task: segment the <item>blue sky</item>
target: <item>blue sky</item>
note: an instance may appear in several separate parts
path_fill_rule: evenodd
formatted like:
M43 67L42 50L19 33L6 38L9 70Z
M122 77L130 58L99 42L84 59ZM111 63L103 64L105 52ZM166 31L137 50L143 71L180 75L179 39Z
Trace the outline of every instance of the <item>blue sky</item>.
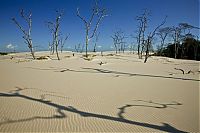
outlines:
M89 17L92 6L94 4L94 0L0 0L0 51L4 51L8 50L5 45L11 44L15 46L17 51L24 51L28 50L28 49L22 38L21 32L11 20L12 17L15 17L20 23L24 23L23 22L19 14L20 9L24 9L26 11L31 11L33 24L32 33L33 45L38 46L37 49L48 49L48 42L52 41L51 35L46 25L45 26L45 21L51 21L55 19L55 10L60 9L64 10L65 13L61 21L61 32L64 34L71 34L66 44L65 48L74 48L74 45L80 43L84 43L84 39L85 35L83 22L76 16L76 8L79 7L81 16ZM100 25L98 30L100 33L98 45L102 45L102 49L109 49L113 45L111 37L110 37L116 29L121 29L125 32L127 36L134 34L137 29L137 22L134 18L138 15L141 14L143 9L148 9L151 11L151 15L149 25L149 31L161 22L166 15L168 16L166 26L171 26L176 25L181 22L186 22L190 24L195 26L199 26L199 0L100 0L100 5L106 8L108 11L109 16L104 19ZM129 44L134 41L130 36L127 40L128 45ZM194 31L195 34L198 34L198 31ZM92 40L89 45L92 46Z

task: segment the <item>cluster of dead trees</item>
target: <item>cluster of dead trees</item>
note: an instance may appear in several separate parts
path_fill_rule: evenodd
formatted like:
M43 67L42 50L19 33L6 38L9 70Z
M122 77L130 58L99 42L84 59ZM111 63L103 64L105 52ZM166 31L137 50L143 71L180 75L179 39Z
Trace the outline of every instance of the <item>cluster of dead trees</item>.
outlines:
M144 54L145 58L144 62L145 64L149 56L149 51L151 46L152 48L153 44L152 43L156 35L159 38L160 42L158 49L158 53L162 55L163 51L167 46L165 45L170 43L166 43L166 39L170 38L171 36L173 45L174 49L169 51L173 52L173 58L178 58L178 55L180 55L179 58L183 58L184 54L185 53L187 48L184 47L184 41L193 38L193 34L192 36L191 31L193 29L200 29L187 23L179 23L178 26L167 27L163 27L163 26L166 22L166 16L164 19L160 24L151 31L150 32L149 30L147 34L148 23L149 24L150 11L146 10L145 10L142 15L136 17L136 19L138 22L138 28L136 33L137 47L137 53L139 58L142 59L142 58ZM195 53L194 54L194 59L198 58L197 57L198 49L198 45L195 43L192 44L195 45L193 49L193 52L189 54Z
M52 43L49 43L49 47L50 47L51 54L54 54L55 51L58 59L59 60L60 60L58 52L58 46L60 46L61 52L62 52L64 45L65 44L67 39L68 39L69 35L66 35L63 39L63 37L60 31L60 22L62 15L63 17L63 12L59 11L56 11L56 17L55 22L48 21L47 24L48 27L51 33L52 37ZM27 25L27 28L23 27L15 18L12 18L12 20L19 28L22 31L23 35L23 39L24 39L26 44L27 44L33 58L34 59L36 59L33 48L31 33L32 31L32 13L26 14L23 9L19 12L23 20L24 19Z
M118 30L115 32L113 33L115 34L110 37L114 40L113 41L114 46L116 53L116 54L121 52L122 51L124 53L126 47L126 43L125 39L127 38L122 30L120 30L122 29Z
M173 58L179 58L183 58L183 56L185 52L185 47L184 45L186 40L194 39L198 41L198 37L195 39L195 37L191 32L192 29L198 29L200 28L187 24L189 23L179 23L178 26L168 27L161 28L158 33L161 39L161 44L159 48L158 49L158 54L160 55L164 55L163 50L166 49L167 46L164 45L169 45L169 43L165 43L165 41L167 37L171 37L172 39L172 43L174 48L170 51L173 51ZM198 44L194 43L193 43L195 50L191 53L189 54L195 53L193 54L197 54L197 50ZM180 56L181 53L181 57ZM165 51L166 53L166 50Z
M166 48L172 46L166 45L170 43L166 43L167 38L171 37L173 46L173 50L169 48L173 53L173 58L184 58L188 50L187 44L195 41L191 41L194 37L191 32L192 29L200 29L187 23L181 23L177 26L167 27L162 27L166 22L167 17L164 18L154 29L150 30L149 29L150 11L144 10L142 14L136 17L137 24L137 30L135 36L137 43L137 50L138 58L141 59L145 56L144 63L146 63L149 56L150 56L150 52L153 46L153 42L156 37L160 38L160 46L159 44L157 55L166 55ZM108 16L106 9L99 6L98 1L96 1L91 11L91 14L88 19L80 14L79 8L77 8L76 16L83 22L85 30L85 44L83 45L79 44L75 46L75 52L83 52L85 47L85 56L88 57L88 46L91 40L94 38L94 47L93 52L96 52L97 48L97 43L99 39L99 32L97 32L100 24L105 17ZM52 37L52 41L49 44L51 54L56 53L58 61L60 59L58 49L60 49L62 53L64 46L66 42L69 37L69 34L63 35L60 29L61 24L61 20L63 16L63 11L56 11L56 16L54 21L48 21L47 26L50 31ZM14 18L12 18L13 21L23 33L23 38L28 47L34 60L35 58L34 51L33 47L31 34L32 30L32 13L26 14L22 9L20 14L27 24L27 28L23 26ZM116 54L125 51L127 47L126 42L127 37L122 30L118 30L110 37L112 38ZM199 42L197 38L197 44L196 42L192 44L194 56L193 59L197 59L198 56ZM134 49L132 45L130 49Z
M103 19L103 18L107 16L107 13L105 8L101 8L98 4L98 1L96 0L94 5L92 9L90 18L88 20L80 14L79 8L77 8L77 16L83 21L85 28L85 45L86 57L88 57L88 46L89 42L94 36L96 37L95 42L94 51L95 53L96 49L99 33L97 35L97 31L100 24ZM49 44L51 54L52 54L56 53L58 61L60 59L58 51L58 47L60 46L61 52L62 52L64 45L69 36L70 35L62 36L62 35L60 31L60 23L61 19L63 16L63 12L61 11L56 11L56 16L55 21L48 21L47 24L52 36L52 42L50 43ZM14 18L12 18L13 22L17 25L22 32L23 34L23 38L28 46L34 59L35 59L35 55L34 53L31 35L32 27L32 13L26 14L25 15L24 10L21 10L20 15L21 13L21 16L26 22L28 26L27 30L26 31L19 22ZM84 47L83 46L81 50L81 47L79 43L78 46L75 46L76 51L78 51L82 52Z

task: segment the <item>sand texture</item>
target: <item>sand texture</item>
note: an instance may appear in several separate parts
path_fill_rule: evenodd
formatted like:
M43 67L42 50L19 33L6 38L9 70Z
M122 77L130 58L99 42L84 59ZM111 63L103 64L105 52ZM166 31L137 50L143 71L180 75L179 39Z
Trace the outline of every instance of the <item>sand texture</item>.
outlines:
M97 56L90 56L90 61L84 59L83 54L77 53L73 57L71 52L64 51L61 55L61 61L56 60L56 55L49 55L49 52L36 52L37 57L45 56L46 60L32 60L29 53L19 53L0 57L0 132L199 132L199 76L200 74L198 61L183 60L179 60L163 57L150 57L146 64L134 54L126 53L113 56L113 52L104 52L102 57L100 53L89 53ZM180 69L184 70L184 75L183 73Z

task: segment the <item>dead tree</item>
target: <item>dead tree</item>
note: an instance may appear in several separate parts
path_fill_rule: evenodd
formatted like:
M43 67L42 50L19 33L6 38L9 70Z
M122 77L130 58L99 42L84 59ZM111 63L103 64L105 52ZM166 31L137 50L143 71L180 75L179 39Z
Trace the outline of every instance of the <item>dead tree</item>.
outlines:
M50 29L52 35L52 42L49 42L49 46L50 54L52 54L53 56L55 49L55 43L54 45L55 40L54 36L53 27L51 31ZM48 23L49 30L50 28L51 29L49 25L52 25Z
M113 38L113 42L115 49L116 54L117 54L118 48L117 43L118 45L118 42L116 36L111 36L112 40Z
M61 16L64 14L62 12L56 11L56 13L57 13L55 22L48 22L48 27L50 30L52 34L53 38L52 46L53 48L53 54L54 52L54 47L55 45L55 49L58 60L60 60L58 53L59 38L60 33L59 35L60 23Z
M165 28L160 28L157 33L157 34L160 38L161 39L161 43L160 47L159 52L162 53L164 45L165 45L165 41L168 35L171 31L171 28L169 27L163 27Z
M113 39L113 43L116 51L116 55L118 51L120 54L120 51L123 51L124 53L125 47L125 42L126 44L125 39L127 38L122 30L119 30L115 32L113 36L110 37Z
M147 35L147 40L145 42L146 50L145 54L145 58L144 63L146 63L149 56L149 51L151 44L152 46L152 41L154 37L155 36L158 29L165 24L167 16L166 18L165 16L165 18L161 24L156 27L153 31L154 32L149 33L148 37Z
M96 32L95 36L95 40L93 52L96 52L96 48L99 37L100 33L99 31L98 34Z
M148 22L148 18L150 14L151 13L147 10L145 10L143 14L141 16L137 16L136 19L139 23L138 28L137 35L136 39L137 37L138 49L138 56L141 60L142 58L142 54L144 49L145 43L145 33L147 26Z
M32 27L32 13L30 12L29 14L25 14L23 8L20 12L21 16L26 22L28 25L28 29L26 30L21 26L15 18L12 18L12 20L18 27L22 32L23 34L23 39L24 39L26 44L27 44L29 49L30 49L31 54L34 60L35 58L32 42L32 36L31 38Z
M191 30L194 29L200 29L199 27L196 27L191 25L187 23L179 23L179 26L182 32L180 33L182 33L181 38L182 41L186 40L188 38L195 38L195 36L191 34ZM197 51L198 47L196 46L199 46L194 44L194 59L196 59ZM181 58L183 58L184 52L184 47L182 44L181 51L182 49L181 54ZM198 41L198 38L197 39Z
M81 48L81 43L77 44L79 45L75 45L75 51L78 52L82 53L84 48L84 46L83 44Z
M173 39L174 43L174 58L176 59L178 54L179 44L180 46L181 34L181 27L177 26L178 27L174 26L171 28L171 35Z
M103 19L103 18L107 16L106 9L103 8L102 10L98 5L97 1L95 1L95 5L92 10L92 14L89 19L88 22L84 17L83 18L80 14L79 8L77 8L77 15L83 22L85 26L85 32L86 34L85 39L86 53L86 57L88 57L88 53L87 55L88 49L88 44L90 40L94 37L95 33L96 33L100 23ZM96 15L97 20L95 21L96 23L92 31L92 22L94 21L95 17Z
M68 36L67 34L63 40L63 36L62 38L61 36L59 41L61 49L60 48L61 52L62 53L64 46L66 42L69 37L69 33Z

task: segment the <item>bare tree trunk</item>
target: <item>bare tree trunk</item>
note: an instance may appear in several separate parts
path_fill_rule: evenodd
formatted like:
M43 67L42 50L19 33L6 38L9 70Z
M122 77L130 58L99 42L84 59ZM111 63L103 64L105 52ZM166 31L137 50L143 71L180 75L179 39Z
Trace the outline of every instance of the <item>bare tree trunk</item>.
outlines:
M95 43L94 47L93 52L96 52L96 47L97 43Z
M146 47L146 51L144 63L146 63L149 56L149 48L151 44L150 45L151 41L150 43L150 37L149 36L147 40L146 44L147 42Z
M30 49L31 53L31 54L33 57L33 59L35 59L35 55L33 49L33 47L28 48Z
M140 58L138 59L143 59L143 54L145 45L143 41L141 52L140 50Z
M99 36L100 32L97 34L95 34L95 40L93 52L96 52L96 48Z
M89 42L88 33L88 29L86 29L86 57L88 57L88 40Z
M58 60L60 60L58 53L58 47L56 45L56 52Z
M58 26L55 34L56 35L55 42L56 54L59 61L60 59L58 53L58 43L59 45L58 40Z
M175 60L177 57L177 44L175 42Z
M140 42L138 45L138 57L140 60Z

